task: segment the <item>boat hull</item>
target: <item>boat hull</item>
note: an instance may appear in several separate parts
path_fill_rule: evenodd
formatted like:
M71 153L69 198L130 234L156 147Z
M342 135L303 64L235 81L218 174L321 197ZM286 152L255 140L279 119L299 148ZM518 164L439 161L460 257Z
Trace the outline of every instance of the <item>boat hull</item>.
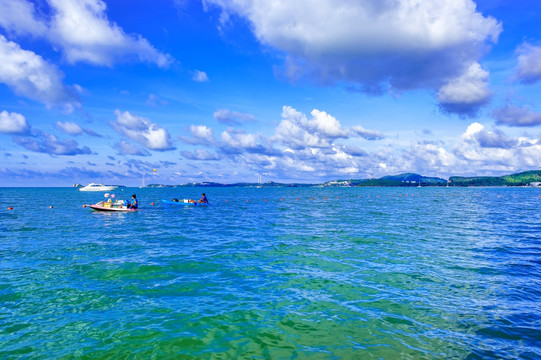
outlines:
M93 183L86 186L82 187L81 187L77 190L82 191L111 191L115 190L118 186L107 185L95 184Z
M124 207L106 207L99 205L86 205L89 207L94 210L98 211L113 212L134 212L138 210L136 209L132 209Z

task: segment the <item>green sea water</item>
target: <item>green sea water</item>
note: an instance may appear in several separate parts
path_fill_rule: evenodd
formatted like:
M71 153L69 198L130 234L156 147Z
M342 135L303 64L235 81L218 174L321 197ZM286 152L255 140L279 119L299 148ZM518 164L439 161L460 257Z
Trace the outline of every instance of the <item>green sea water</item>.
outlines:
M518 359L541 359L541 188L168 188L120 189L115 192L118 198L129 199L136 192L141 210L135 213L100 213L81 206L103 200L103 193L85 193L69 188L0 188L0 359ZM160 199L199 198L205 191L212 206L163 206Z

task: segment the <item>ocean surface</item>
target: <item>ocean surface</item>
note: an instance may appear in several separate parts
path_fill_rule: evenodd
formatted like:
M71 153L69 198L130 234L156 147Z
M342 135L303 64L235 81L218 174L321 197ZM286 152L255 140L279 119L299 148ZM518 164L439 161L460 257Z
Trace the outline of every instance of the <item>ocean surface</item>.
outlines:
M0 188L0 359L454 359L541 359L541 188L129 188L115 191L117 198L128 199L136 192L141 210L135 213L101 213L82 206L103 200L103 193L84 193L72 188ZM199 198L204 191L210 199L211 207L164 206L160 199Z

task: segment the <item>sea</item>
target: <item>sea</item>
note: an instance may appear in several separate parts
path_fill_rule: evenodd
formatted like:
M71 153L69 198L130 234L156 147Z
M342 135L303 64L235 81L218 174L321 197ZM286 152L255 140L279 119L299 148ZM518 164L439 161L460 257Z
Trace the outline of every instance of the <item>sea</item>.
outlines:
M129 199L135 193L141 209L132 213L103 213L83 206L104 200L104 193L80 192L73 188L0 188L0 359L541 359L541 188L489 187L464 188L444 187L409 188L223 187L208 188L180 187L175 188L119 188L113 192L117 199ZM160 200L199 198L204 191L211 206L166 206Z

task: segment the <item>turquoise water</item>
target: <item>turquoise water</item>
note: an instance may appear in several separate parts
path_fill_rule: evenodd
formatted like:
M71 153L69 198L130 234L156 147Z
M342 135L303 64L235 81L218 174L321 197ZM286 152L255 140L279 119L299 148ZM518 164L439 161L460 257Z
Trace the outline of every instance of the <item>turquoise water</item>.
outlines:
M102 200L103 193L83 193L70 188L1 188L0 193L0 359L342 359L517 359L541 358L541 189L529 188L270 188L196 188L126 189L115 193L125 200L136 192L142 209L136 213L100 213L81 206ZM204 191L213 205L209 207L165 207L159 199L198 197Z

